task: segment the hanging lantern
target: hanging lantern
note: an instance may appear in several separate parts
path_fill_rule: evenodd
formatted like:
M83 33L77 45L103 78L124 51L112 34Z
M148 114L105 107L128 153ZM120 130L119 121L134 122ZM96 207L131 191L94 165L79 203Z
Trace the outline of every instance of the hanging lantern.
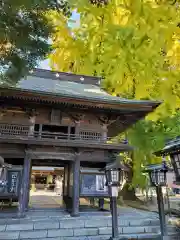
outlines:
M158 164L148 165L144 171L149 173L150 182L152 186L165 186L167 181L166 172L167 174L168 168L165 162L162 162L162 164Z
M109 186L116 186L120 185L120 178L121 180L120 175L121 170L117 168L109 168L111 169L106 169L105 171L106 181L106 185Z
M124 180L125 175L128 170L129 172L129 169L121 163L122 160L120 156L119 156L116 161L114 161L111 163L107 164L104 170L105 170L106 184L106 186L121 186Z

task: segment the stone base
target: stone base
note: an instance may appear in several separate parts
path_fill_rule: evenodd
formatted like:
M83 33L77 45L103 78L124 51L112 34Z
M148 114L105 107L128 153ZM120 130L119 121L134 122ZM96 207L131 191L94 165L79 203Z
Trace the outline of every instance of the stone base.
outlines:
M171 236L164 236L163 235L162 240L168 240L172 239Z
M71 217L79 217L81 215L78 213L71 213Z
M119 237L117 238L110 237L109 240L119 240L120 238Z
M18 218L25 218L26 217L26 213L25 212L23 213L18 212L17 215Z

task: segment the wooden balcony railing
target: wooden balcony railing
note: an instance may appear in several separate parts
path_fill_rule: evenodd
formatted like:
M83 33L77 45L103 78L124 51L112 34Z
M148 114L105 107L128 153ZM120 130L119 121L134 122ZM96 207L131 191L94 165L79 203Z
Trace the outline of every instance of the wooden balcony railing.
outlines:
M23 135L28 135L29 129L29 125L21 125L11 124L7 124L1 123L0 126L0 136L3 135L18 135L16 136Z
M29 132L29 126L27 125L1 124L0 125L0 139L22 139L26 140L31 139L32 141L32 137L34 140L59 141L64 141L68 142L73 141L84 142L96 142L109 144L111 143L118 144L119 142L120 141L111 138L103 139L102 140L101 136L94 134L96 135L78 134L67 134L56 132L47 132L43 131L41 132L35 131L32 133Z

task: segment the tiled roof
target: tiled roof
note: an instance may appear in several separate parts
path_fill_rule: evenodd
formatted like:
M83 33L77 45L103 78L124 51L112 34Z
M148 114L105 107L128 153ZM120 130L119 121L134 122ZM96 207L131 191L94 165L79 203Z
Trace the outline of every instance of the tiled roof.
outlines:
M95 85L94 85L78 83L77 82L65 81L56 80L41 78L37 77L35 78L31 76L26 79L21 80L18 84L17 87L25 90L33 90L57 95L66 96L70 96L86 98L95 98L99 99L100 98L106 100L116 100L120 98L114 97L113 97L104 91L100 89L101 88Z
M105 102L118 103L148 104L152 105L153 103L158 105L158 102L149 101L145 101L131 100L126 99L110 95L99 87L99 86L91 84L84 84L80 82L82 81L77 82L71 81L71 79L65 81L63 80L47 78L44 78L36 76L31 76L31 75L26 78L27 79L22 79L17 85L16 87L21 89L22 90L26 90L38 92L42 94L47 94L54 95L62 97L69 97L83 99L93 100Z
M155 154L157 155L161 155L165 154L166 155L171 152L175 152L180 150L180 137L178 137L174 139L167 142L165 146L162 150L156 152Z
M180 148L180 137L178 137L172 140L167 143L163 150L166 151L167 150L171 150L173 148Z

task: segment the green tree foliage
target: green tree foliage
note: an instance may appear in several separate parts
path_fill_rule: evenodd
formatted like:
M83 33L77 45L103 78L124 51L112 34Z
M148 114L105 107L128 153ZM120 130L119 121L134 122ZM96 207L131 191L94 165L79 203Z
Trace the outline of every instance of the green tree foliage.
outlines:
M180 132L180 112L178 112L171 116L162 118L157 121L143 120L135 124L132 128L127 131L127 136L131 145L135 146L133 166L133 181L134 185L138 184L145 188L146 181L143 181L141 173L139 174L141 170L143 170L145 165L160 162L163 160L160 158L155 156L153 153L163 148L165 144L165 142L178 136Z
M0 65L1 83L3 78L4 84L9 84L16 83L19 79L22 76L28 72L28 70L34 68L39 61L46 57L46 56L51 50L48 40L52 32L52 27L51 23L47 19L46 14L49 10L56 9L57 12L61 12L67 15L70 13L66 2L64 1L59 2L55 0L40 0L42 1L34 0L2 0L0 4Z
M158 160L152 157L152 152L163 146L166 138L178 134L175 124L179 123L179 116L176 112L180 105L180 98L179 43L179 19L180 9L179 5L172 1L143 0L121 0L101 1L71 0L71 7L77 10L80 15L80 21L79 26L73 29L69 29L68 24L69 19L54 11L50 17L55 27L56 31L53 36L53 52L50 57L53 70L67 71L71 71L75 73L99 76L104 76L103 86L109 93L117 96L135 99L151 99L162 100L163 103L154 114L150 114L147 119L138 123L131 129L127 133L129 142L135 146L135 150L133 158L133 168L135 173L139 173L133 175L135 183L143 182L138 178L141 166L145 163Z

